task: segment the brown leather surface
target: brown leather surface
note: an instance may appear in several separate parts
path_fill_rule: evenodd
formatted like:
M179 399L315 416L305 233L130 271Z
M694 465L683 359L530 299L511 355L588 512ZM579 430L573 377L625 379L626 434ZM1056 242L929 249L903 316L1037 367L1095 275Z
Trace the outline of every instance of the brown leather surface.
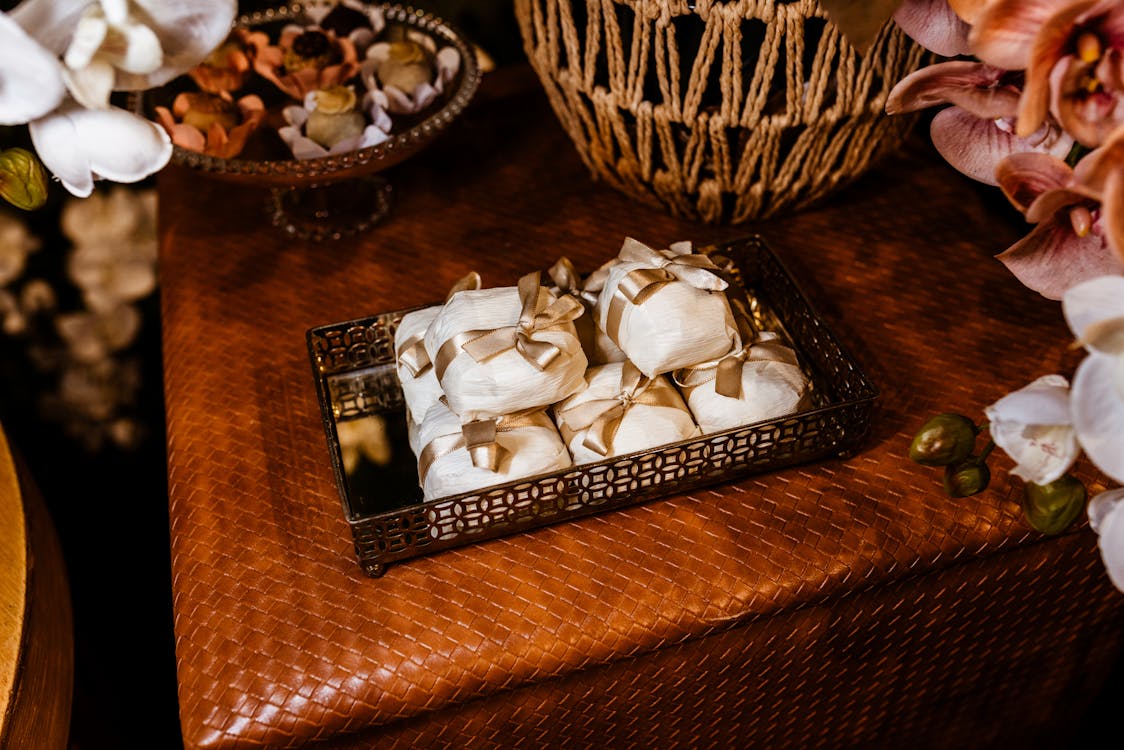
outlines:
M939 474L907 459L910 436L928 414L949 409L979 416L984 405L1039 375L1071 368L1076 357L1057 306L1022 288L992 256L1025 229L985 191L939 162L924 138L814 210L752 226L718 227L685 223L593 183L539 92L477 100L463 120L424 154L388 173L396 190L391 220L356 241L314 246L281 238L265 223L264 193L225 185L175 168L161 173L162 281L175 615L182 726L188 747L329 746L526 746L638 746L728 746L731 736L759 740L758 747L840 745L882 737L985 737L993 716L1023 716L1027 726L1045 727L1089 700L1119 647L1124 599L1108 584L1087 527L1047 540L1025 527L1019 508L1021 486L997 455L992 490L971 499L950 500L939 487ZM310 327L435 301L465 272L478 269L487 285L506 285L565 254L586 270L615 254L626 234L653 244L730 238L760 231L794 270L833 329L847 342L883 393L871 437L858 454L392 565L381 579L369 579L358 568L332 476L303 336Z

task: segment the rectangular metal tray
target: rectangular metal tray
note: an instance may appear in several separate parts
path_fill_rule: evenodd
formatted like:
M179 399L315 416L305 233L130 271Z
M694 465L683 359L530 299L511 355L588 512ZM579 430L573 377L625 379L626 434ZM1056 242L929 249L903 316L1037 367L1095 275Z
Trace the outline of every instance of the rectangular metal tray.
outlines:
M531 529L785 467L854 452L868 431L878 391L846 350L824 324L790 274L759 236L752 236L700 250L717 259L728 259L731 279L749 294L757 322L766 329L778 331L795 352L811 383L812 407L779 419L760 422L556 472L426 502L417 483L417 464L407 440L405 407L395 368L393 342L397 324L412 308L309 329L306 338L332 465L360 567L370 576L381 576L389 563ZM345 462L338 426L357 419L368 419L366 444L346 446L351 462Z

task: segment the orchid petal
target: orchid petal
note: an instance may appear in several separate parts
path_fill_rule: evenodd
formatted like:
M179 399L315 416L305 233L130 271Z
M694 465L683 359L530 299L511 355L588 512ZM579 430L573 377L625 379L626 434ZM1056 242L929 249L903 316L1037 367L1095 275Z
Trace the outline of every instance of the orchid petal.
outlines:
M1124 277L1111 275L1094 278L1073 286L1065 294L1062 300L1062 312L1071 330L1079 340L1085 340L1088 328L1116 318L1124 317Z
M237 0L207 0L207 2L175 3L164 0L133 0L134 4L143 10L142 16L157 36L162 50L162 62L157 69L141 74L119 72L117 86L118 90L140 90L158 86L187 71L223 42L229 33L237 11Z
M1113 493L1101 493L1091 501L1089 507L1090 513L1096 512L1100 517L1098 525L1098 544L1102 560L1111 581L1118 590L1124 591L1124 514L1117 495L1103 502L1111 506L1100 506L1094 511L1093 506L1101 497Z
M5 14L0 13L0 125L20 125L42 116L58 106L65 93L65 88L61 73L62 68L57 59L28 35L21 27Z
M947 0L904 0L892 17L904 33L923 47L942 56L951 57L970 53L968 42L969 26L949 6Z
M1027 68L1030 63L1031 48L1038 33L1050 18L1061 8L1069 4L1073 0L995 0L984 7L977 17L969 35L969 42L976 56L982 60L998 67L1009 70L1021 70Z
M1025 214L1033 203L1045 194L1057 192L1075 183L1072 169L1062 160L1051 155L1033 152L1012 153L996 167L995 177L998 184L1010 202Z
M991 437L1018 465L1011 473L1030 482L1044 484L1060 478L1076 460L1079 450L1070 421L1070 401L1067 381L1059 375L1043 376L1023 388L1009 394L985 409L985 413L989 420Z
M948 4L959 18L963 19L967 24L975 24L979 15L986 6L989 0L947 0Z
M1051 76L1071 43L1076 21L1083 12L1095 4L1097 0L1071 1L1048 18L1037 33L1032 44L1027 64L1026 82L1019 115L1019 135L1034 131L1043 121L1048 111ZM1080 135L1075 135L1081 141Z
M981 118L1013 117L1018 110L1019 92L1010 86L996 87L1004 71L977 62L957 60L931 65L911 73L896 84L888 97L885 108L888 115L914 111L943 103L955 104Z
M1124 499L1124 486L1099 493L1089 500L1086 510L1091 529L1096 533L1100 534L1104 520L1115 510L1122 507L1121 503Z
M1064 156L1073 142L1066 136L1055 137L1047 132L1028 139L1019 138L1000 128L994 120L979 118L958 107L951 107L937 113L933 118L930 129L931 138L935 148L950 165L971 178L990 185L998 185L995 173L999 164L1014 152L1035 151Z
M116 74L112 65L103 61L95 61L88 66L78 69L63 69L63 77L71 94L82 106L90 108L103 108L108 106Z
M1120 262L1124 264L1124 173L1119 168L1110 174L1106 180L1104 193L1102 197L1102 212L1105 235L1109 248L1113 251Z
M90 0L23 0L8 15L50 52L60 56L64 53L82 17L91 6Z
M1119 358L1091 352L1079 365L1075 374L1071 400L1074 426L1078 441L1091 461L1103 472L1117 482L1124 482L1124 440L1119 439L1124 433L1124 398L1118 389L1116 381Z
M116 28L126 38L125 54L111 57L115 65L122 72L140 75L146 75L159 69L163 62L163 51L161 43L155 32L145 25L137 23L128 23Z
M102 178L124 183L136 182L163 168L171 157L172 147L168 134L158 125L122 109L84 109L71 102L50 115L31 124L32 141L45 166L61 180L66 188L75 195L86 196L91 192L93 179Z
M97 15L85 14L78 22L74 30L73 36L63 58L65 63L69 68L77 70L90 64L106 39L109 27L105 19Z
M1083 281L1099 276L1124 273L1124 265L1108 247L1103 238L1092 232L1084 237L1078 237L1054 217L1038 224L1028 235L997 256L1022 284L1051 300L1060 300L1067 289Z

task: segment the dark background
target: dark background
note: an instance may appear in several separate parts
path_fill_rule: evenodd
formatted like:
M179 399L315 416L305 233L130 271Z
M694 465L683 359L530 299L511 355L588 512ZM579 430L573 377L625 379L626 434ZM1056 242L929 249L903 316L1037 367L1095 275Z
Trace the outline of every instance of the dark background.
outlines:
M143 382L130 409L143 428L135 447L122 448L106 441L94 449L70 432L65 420L43 416L43 394L54 386L29 361L28 341L0 337L0 419L15 449L24 457L44 497L62 543L73 600L75 643L75 688L70 748L81 750L101 748L182 748L178 719L171 594L158 293L140 303L145 318L138 342L125 355L139 362ZM414 4L456 23L500 65L521 63L522 50L510 0L431 0ZM35 273L66 282L62 260L67 243L57 230L58 209L65 196L57 186L49 206L24 218L45 245L32 259ZM1120 668L1088 716L1074 718L1074 747L1090 747L1096 732L1108 726L1123 690ZM243 1L245 12L267 4ZM996 200L996 191L987 188L988 200Z

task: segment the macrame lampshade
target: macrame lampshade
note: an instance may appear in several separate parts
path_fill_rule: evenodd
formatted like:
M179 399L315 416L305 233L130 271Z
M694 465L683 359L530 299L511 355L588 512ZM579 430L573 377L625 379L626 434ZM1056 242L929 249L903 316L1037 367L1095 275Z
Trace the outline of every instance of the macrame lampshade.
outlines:
M557 115L593 176L639 199L683 217L715 223L738 223L800 208L858 176L878 158L898 147L916 118L884 115L886 97L896 82L923 64L926 53L889 22L863 57L855 53L814 0L697 0L514 0L524 47Z

